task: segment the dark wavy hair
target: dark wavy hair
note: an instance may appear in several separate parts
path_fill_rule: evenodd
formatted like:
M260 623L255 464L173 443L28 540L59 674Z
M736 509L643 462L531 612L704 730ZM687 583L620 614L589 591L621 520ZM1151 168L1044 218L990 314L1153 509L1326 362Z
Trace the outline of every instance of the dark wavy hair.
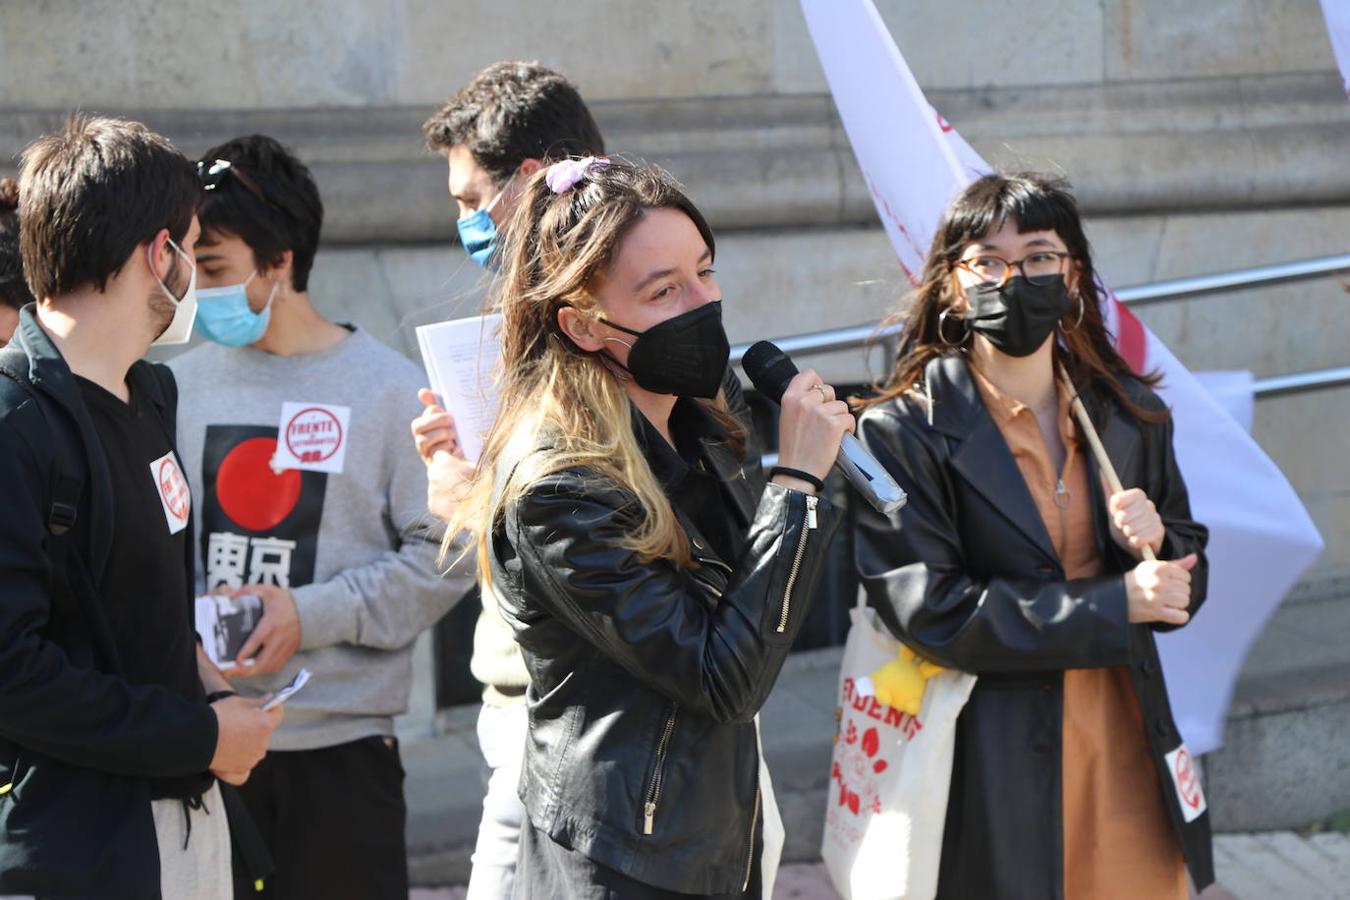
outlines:
M525 159L558 160L573 156L600 155L605 149L599 128L575 86L564 76L536 62L500 61L482 70L422 125L428 148L441 152L462 143L498 186L505 185Z
M17 310L34 300L24 278L19 246L18 191L17 182L11 177L0 179L0 304Z
M305 291L319 243L324 211L318 188L308 168L275 139L257 134L236 138L207 151L200 160L207 171L220 159L232 164L210 179L211 189L205 190L199 214L202 231L235 235L251 248L258 268L274 265L285 251L292 250L292 286L297 291ZM231 173L234 169L242 171L242 178Z
M971 183L947 208L935 234L919 284L888 322L903 325L894 368L873 396L859 401L861 408L892 400L918 384L929 361L952 352L968 350L973 338L957 309L964 296L955 273L956 264L967 246L1012 220L1021 233L1050 230L1064 240L1074 268L1071 308L1060 321L1053 354L1057 365L1063 365L1077 389L1108 393L1137 420L1157 421L1167 418L1168 412L1145 409L1132 400L1121 382L1134 377L1151 387L1160 382L1158 373L1135 374L1118 353L1102 319L1097 279L1082 221L1068 181L1036 173L988 174Z
M189 228L202 192L192 164L166 139L137 122L78 114L71 116L61 130L39 138L23 152L19 188L20 248L29 289L38 297L64 294L89 284L102 291L139 245L151 241L160 229L167 229L171 238L180 245Z

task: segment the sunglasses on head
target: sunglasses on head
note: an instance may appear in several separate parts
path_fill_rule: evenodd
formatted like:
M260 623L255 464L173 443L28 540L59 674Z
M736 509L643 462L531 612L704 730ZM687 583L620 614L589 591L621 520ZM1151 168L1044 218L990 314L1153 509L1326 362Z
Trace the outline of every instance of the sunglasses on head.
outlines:
M256 182L242 170L232 164L229 160L217 159L208 164L205 160L197 161L197 172L204 189L208 191L216 189L227 175L231 175L246 189L261 201L269 202Z
M213 191L219 187L227 175L231 176L252 195L266 205L291 217L301 219L305 218L285 205L274 201L265 195L257 181L240 168L228 160L217 158L209 163L203 159L197 162L198 176L204 191Z

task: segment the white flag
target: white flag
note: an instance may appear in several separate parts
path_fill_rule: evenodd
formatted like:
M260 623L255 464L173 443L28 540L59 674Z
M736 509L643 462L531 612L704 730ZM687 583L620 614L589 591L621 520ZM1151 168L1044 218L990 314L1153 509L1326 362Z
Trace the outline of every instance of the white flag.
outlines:
M1348 98L1350 98L1350 0L1321 0L1322 6L1333 51L1343 78L1343 83Z
M1273 462L1156 337L1107 291L1103 311L1122 357L1137 371L1160 371L1164 380L1159 392L1174 411L1176 455L1189 489L1193 516L1210 528L1208 602L1188 627L1158 637L1176 721L1187 744L1199 754L1220 747L1231 693L1247 651L1276 607L1321 550L1322 540L1295 492ZM803 11L845 130L900 263L914 281L945 206L988 166L927 102L871 0L802 0ZM1328 8L1346 6L1345 0L1324 0Z

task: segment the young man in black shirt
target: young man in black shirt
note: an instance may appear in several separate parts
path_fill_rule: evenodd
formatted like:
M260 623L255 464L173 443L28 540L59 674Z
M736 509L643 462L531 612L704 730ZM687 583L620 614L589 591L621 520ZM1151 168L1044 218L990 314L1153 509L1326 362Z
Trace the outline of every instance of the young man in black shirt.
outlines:
M240 784L263 755L281 713L234 695L197 646L192 627L190 498L174 445L177 390L168 369L139 361L152 342L186 341L195 309L193 249L200 187L193 166L166 141L134 122L73 117L61 132L41 138L25 151L20 182L20 246L26 278L38 302L22 311L14 342L0 353L0 493L7 505L0 524L0 804L0 895L230 898L230 842L217 779Z

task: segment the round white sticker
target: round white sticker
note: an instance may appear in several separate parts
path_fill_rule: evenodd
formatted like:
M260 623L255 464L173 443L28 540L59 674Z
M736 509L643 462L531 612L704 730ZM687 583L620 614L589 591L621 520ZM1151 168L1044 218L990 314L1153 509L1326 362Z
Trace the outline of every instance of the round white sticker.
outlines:
M301 463L319 463L330 459L338 453L342 446L344 435L341 422L332 412L321 407L308 407L293 415L285 427L284 439L288 450Z

